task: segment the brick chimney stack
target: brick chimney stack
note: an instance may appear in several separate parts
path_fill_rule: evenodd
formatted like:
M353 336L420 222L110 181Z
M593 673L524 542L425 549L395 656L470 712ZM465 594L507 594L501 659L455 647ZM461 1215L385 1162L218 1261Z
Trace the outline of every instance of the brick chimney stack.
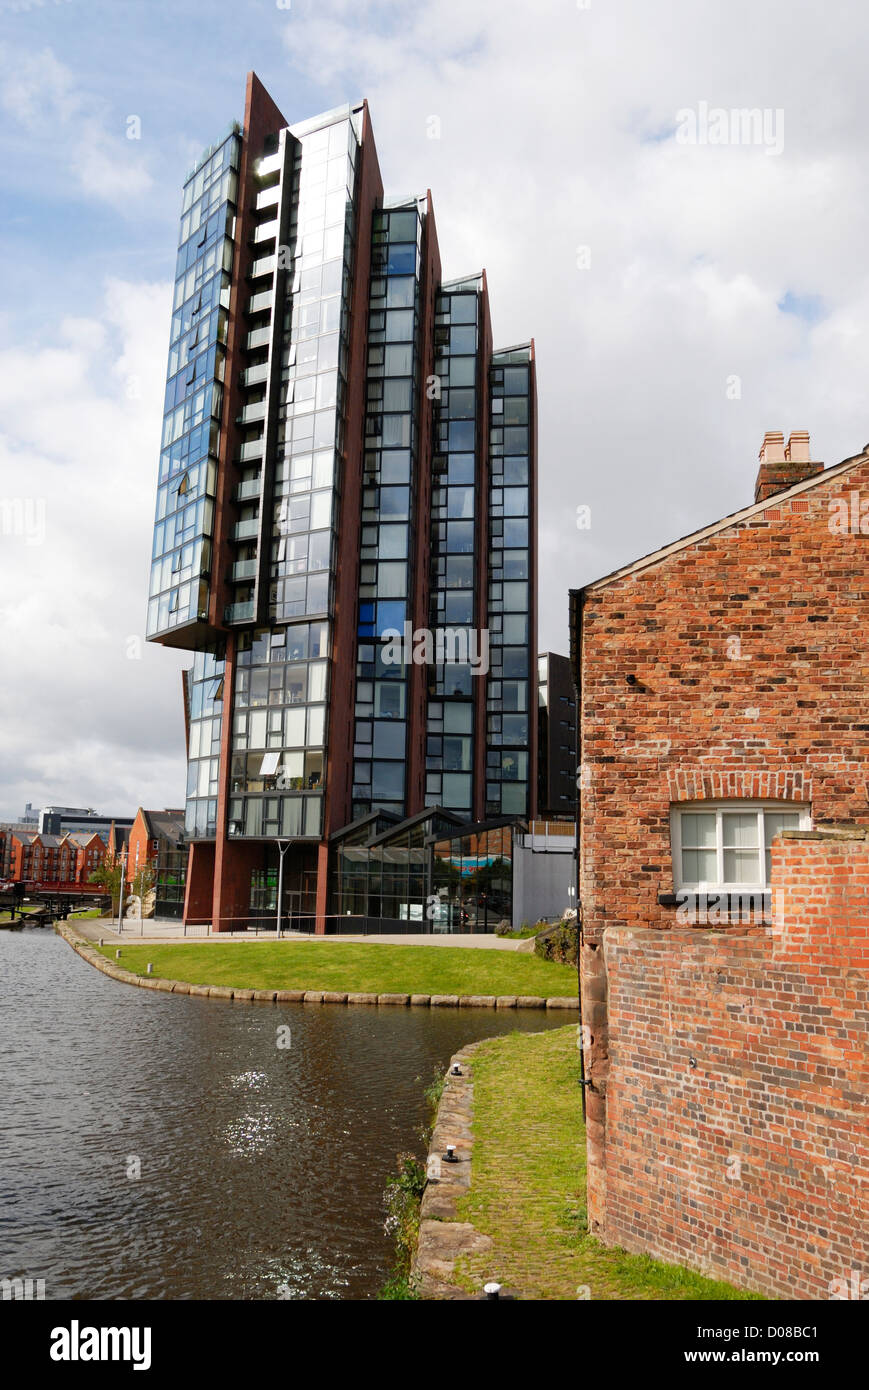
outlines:
M810 440L808 431L792 431L786 446L781 431L766 431L759 455L760 464L755 489L755 502L760 502L805 480L823 471L824 463L810 460Z

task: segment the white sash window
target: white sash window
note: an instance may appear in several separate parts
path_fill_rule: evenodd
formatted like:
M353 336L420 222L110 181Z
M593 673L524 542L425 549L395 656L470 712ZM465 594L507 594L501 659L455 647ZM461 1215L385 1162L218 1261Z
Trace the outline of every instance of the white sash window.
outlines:
M761 803L726 801L721 803L696 803L674 806L671 810L671 838L676 891L705 893L716 892L759 892L769 890L772 840L779 831L811 828L810 807L774 802Z

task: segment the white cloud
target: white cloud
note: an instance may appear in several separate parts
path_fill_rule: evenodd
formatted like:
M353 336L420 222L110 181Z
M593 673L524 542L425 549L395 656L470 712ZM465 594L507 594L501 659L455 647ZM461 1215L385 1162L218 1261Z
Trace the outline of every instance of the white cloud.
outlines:
M47 48L35 53L5 45L0 47L0 108L40 152L42 177L53 166L62 185L70 173L78 189L89 197L108 202L123 211L152 187L152 178L143 161L140 141L127 138L126 117L113 121L106 101L80 87L73 73Z
M833 464L869 440L865 384L869 374L869 279L864 252L868 201L862 90L869 10L852 0L830 0L824 11L788 0L735 0L719 8L686 0L594 0L587 11L567 0L507 4L484 0L429 0L423 5L367 0L294 0L292 10L269 12L283 34L286 78L275 77L273 47L262 70L276 102L294 119L367 95L388 191L433 190L445 275L488 269L496 346L535 337L540 374L540 645L566 651L568 590L750 501L763 430L809 428L816 455ZM166 287L116 283L37 341L27 342L7 315L0 318L0 495L45 501L46 546L0 537L0 649L8 676L0 695L0 773L7 815L31 801L80 800L120 811L138 801L177 802L182 794L182 721L177 669L187 658L150 645L139 662L125 659L126 637L142 633L169 313ZM34 184L124 207L149 185L140 147L87 81L46 51L3 54L0 102L11 137L32 159ZM672 137L677 111L699 104L784 109L784 153L773 159L760 148L678 145ZM824 313L814 324L777 308L786 294L819 300ZM300 76L317 97L304 112L289 108ZM167 73L186 82L181 56L167 52ZM575 527L579 504L592 507L591 530ZM579 245L591 247L590 269L576 266ZM429 139L431 115L440 117L440 139ZM726 385L736 376L742 395L729 400Z
M867 199L862 77L869 13L849 0L834 2L821 26L815 7L738 0L714 10L690 0L594 0L588 9L552 0L530 6L438 0L414 8L395 3L294 7L283 28L288 67L321 84L324 108L356 95L368 96L386 189L432 188L444 271L451 276L487 266L496 346L535 336L540 379L540 644L567 650L567 590L750 501L764 429L809 428L815 453L831 464L859 449L868 435L865 405L869 287L864 248ZM784 109L784 151L777 157L753 147L685 146L659 136L676 128L676 112L702 101L711 106ZM814 325L777 308L786 293L819 297L827 315ZM575 506L592 505L592 530L576 531ZM427 139L427 116L441 117L441 139ZM576 268L579 245L591 247L591 269ZM729 400L726 384L738 375L742 397Z
M26 800L42 803L93 804L121 814L141 804L180 804L184 792L183 715L178 671L190 658L143 642L170 297L169 286L110 281L92 319L63 320L52 343L30 347L0 341L0 505L6 504L0 541L0 638L5 678L0 689L0 820L19 813ZM130 660L131 638L142 657Z

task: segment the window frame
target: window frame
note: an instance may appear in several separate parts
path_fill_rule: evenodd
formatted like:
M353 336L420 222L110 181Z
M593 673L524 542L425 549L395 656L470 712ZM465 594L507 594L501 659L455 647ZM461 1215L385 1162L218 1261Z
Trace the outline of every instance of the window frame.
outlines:
M766 844L764 815L768 813L797 814L800 819L796 829L803 831L812 829L811 806L807 803L799 803L774 800L744 800L736 798L672 803L670 810L670 835L674 888L677 893L698 894L751 894L768 893L771 887L766 874ZM723 815L729 812L736 814L756 813L758 820L758 860L763 869L762 882L730 882L723 877L724 854ZM682 815L715 814L716 853L717 879L713 882L691 882L684 879L682 873Z

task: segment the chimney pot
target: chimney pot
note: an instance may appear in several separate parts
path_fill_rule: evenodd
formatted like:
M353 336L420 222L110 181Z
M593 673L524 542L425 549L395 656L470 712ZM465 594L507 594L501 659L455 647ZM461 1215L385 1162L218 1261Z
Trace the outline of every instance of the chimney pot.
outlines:
M791 432L785 452L785 458L792 462L810 462L810 439L809 432L800 430Z
M809 431L791 431L786 448L783 433L779 431L766 431L759 455L760 465L755 486L755 502L761 502L823 471L824 463L811 461Z
M784 461L785 457L783 431L767 431L764 436L759 455L760 463L768 463L780 461Z

